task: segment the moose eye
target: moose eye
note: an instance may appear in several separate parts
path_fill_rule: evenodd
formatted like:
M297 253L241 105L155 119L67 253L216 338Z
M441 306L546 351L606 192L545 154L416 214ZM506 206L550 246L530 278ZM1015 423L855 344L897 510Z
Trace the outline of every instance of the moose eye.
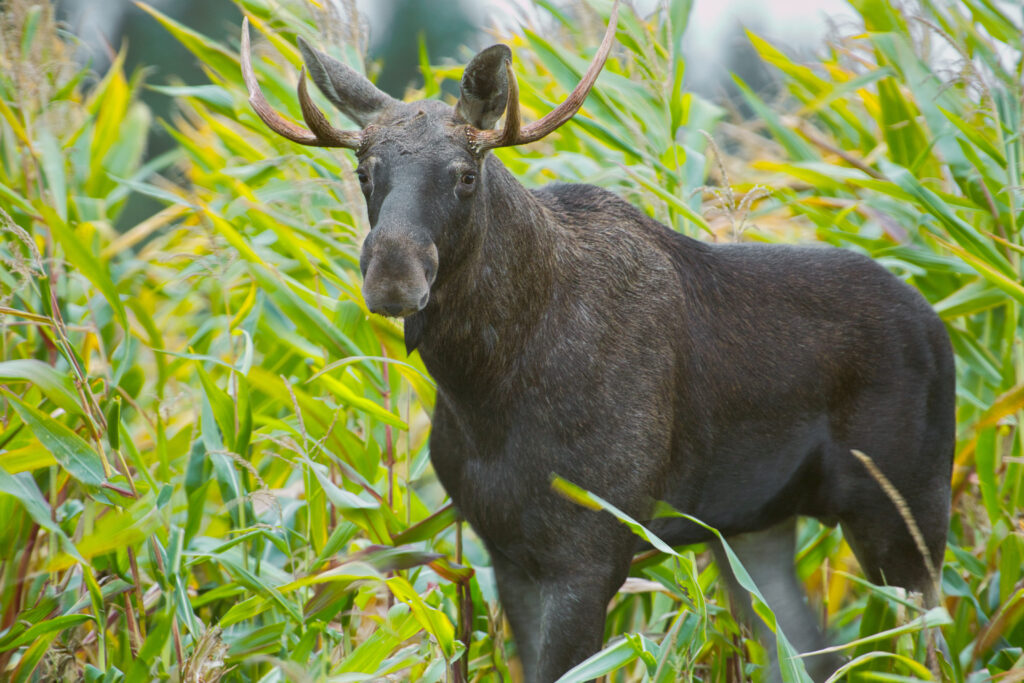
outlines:
M475 194L476 190L476 183L478 174L475 168L471 170L462 170L457 172L454 190L455 196L461 199L467 199Z
M358 168L356 171L357 178L360 184L365 185L369 180L368 175L364 169Z

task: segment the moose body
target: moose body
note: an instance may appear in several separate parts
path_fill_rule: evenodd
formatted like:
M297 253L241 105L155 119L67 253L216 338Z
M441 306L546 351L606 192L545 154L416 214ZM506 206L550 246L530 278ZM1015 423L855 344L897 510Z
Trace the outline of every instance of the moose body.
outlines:
M473 259L455 279L434 287L429 304L405 322L439 388L430 445L436 472L460 511L486 543L529 680L548 681L601 647L606 605L626 578L638 539L612 516L578 506L551 491L552 473L590 490L638 519L649 519L653 502L660 499L716 528L725 536L766 532L752 554L735 544L752 575L783 586L761 586L782 624L800 650L825 646L791 581L794 515L841 523L869 578L922 591L933 601L932 579L895 506L850 449L868 453L910 505L935 566L940 566L948 518L953 423L953 363L945 328L921 296L868 258L835 248L705 244L674 233L608 192L591 186L563 185L527 192L495 160L487 162L483 179L498 206L517 206L527 222L508 231L507 213L496 212L487 245L505 256ZM704 527L669 517L649 526L672 546L715 540ZM819 679L828 675L836 660L826 659L809 667Z
M562 184L527 191L488 149L540 139L575 113L601 68L614 34L614 16L600 50L580 85L560 107L537 123L520 128L516 85L505 46L488 47L468 65L458 106L393 100L349 68L299 41L307 67L323 94L364 129L352 133L331 128L299 82L306 132L270 110L251 71L247 30L243 32L243 64L251 102L264 122L296 143L353 148L371 227L361 257L364 296L371 311L404 317L406 346L418 350L439 388L429 447L435 471L458 509L486 545L528 682L550 682L601 647L607 605L627 576L639 540L609 514L579 506L551 490L556 474L608 500L675 545L714 540L704 528L679 518L650 519L659 499L722 531L747 566L790 640L803 652L825 644L793 573L794 518L802 514L841 525L868 578L921 591L933 603L938 593L926 563L941 565L948 520L954 420L954 374L950 345L942 323L920 295L866 257L831 248L707 244L675 233L608 192L588 185ZM925 561L893 502L851 449L867 453L907 503L926 544ZM835 660L819 656L808 667L819 680L834 668ZM490 130L505 111L504 129Z

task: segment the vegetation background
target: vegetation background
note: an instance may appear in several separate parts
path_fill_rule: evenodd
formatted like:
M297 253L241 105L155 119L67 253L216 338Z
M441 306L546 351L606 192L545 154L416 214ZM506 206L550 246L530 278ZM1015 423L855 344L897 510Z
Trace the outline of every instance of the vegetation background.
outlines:
M266 130L247 106L235 39L223 45L144 5L152 21L194 55L207 84L147 83L145 69L126 70L123 49L101 75L77 66L49 2L6 0L0 10L0 519L0 678L7 680L514 681L515 655L481 544L457 522L430 468L426 442L435 389L417 356L405 357L398 323L366 314L356 260L365 224L350 155L294 146ZM820 241L869 254L923 292L947 322L957 354L959 431L949 546L941 572L944 606L925 613L911 595L864 583L838 529L803 523L796 567L849 662L841 674L857 680L1023 681L1024 677L1024 434L1024 281L1021 9L990 0L892 2L849 0L863 25L800 62L753 33L747 39L782 87L767 101L737 76L744 107L731 108L689 92L681 48L691 7L679 0L643 17L623 8L615 51L579 117L542 143L496 152L525 184L582 180L610 188L677 230L709 240ZM761 677L766 652L729 614L718 570L700 546L642 558L609 611L607 648L564 681L608 674L612 681L735 681ZM275 106L296 119L297 33L362 69L358 23L340 2L237 0L255 30L257 74ZM573 87L596 45L611 2L597 0L570 10L539 0L551 23L501 38L513 45L526 118L548 109ZM434 64L425 48L419 53L425 85L408 97L436 97L460 77L462 67ZM157 120L141 97L148 87L176 97L176 111ZM165 153L145 158L146 135L156 125L174 141ZM159 202L150 214L123 226L127 202L142 196Z

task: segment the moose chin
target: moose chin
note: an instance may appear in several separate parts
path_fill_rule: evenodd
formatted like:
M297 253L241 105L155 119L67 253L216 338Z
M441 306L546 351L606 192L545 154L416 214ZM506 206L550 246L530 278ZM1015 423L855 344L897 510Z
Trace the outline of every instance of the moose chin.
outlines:
M298 41L310 78L360 130L337 130L311 101L303 73L297 94L308 130L284 119L267 104L252 71L247 23L242 34L242 66L251 104L266 126L295 143L353 150L371 229L362 249L363 295L371 312L404 318L406 349L419 351L438 388L429 451L440 482L490 552L502 605L511 625L527 682L548 683L601 648L607 604L622 584L640 544L633 534L609 514L578 506L551 489L553 473L583 487L641 521L672 546L716 541L706 529L681 518L650 519L659 500L718 529L749 571L791 644L802 653L827 644L794 573L795 519L803 515L840 526L868 579L921 592L929 606L939 601L935 567L941 566L948 522L954 437L954 363L942 321L918 293L865 256L834 248L703 243L674 232L604 189L582 184L554 184L527 191L490 151L540 140L575 115L599 75L615 38L617 1L606 34L586 74L565 101L535 123L522 123L510 50L502 44L484 49L466 66L458 103L396 101L342 63ZM909 509L917 529L913 532L878 479L853 452L864 452ZM841 661L821 653L803 660L813 679L825 679ZM749 594L734 589L733 603L753 620L774 653L772 632L750 612Z

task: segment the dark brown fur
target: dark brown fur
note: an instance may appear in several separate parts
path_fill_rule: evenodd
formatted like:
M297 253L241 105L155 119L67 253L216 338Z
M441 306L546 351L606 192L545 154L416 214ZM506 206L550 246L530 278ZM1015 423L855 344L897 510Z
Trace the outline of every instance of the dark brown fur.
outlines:
M871 456L909 504L936 566L941 564L948 518L954 423L954 367L945 327L919 294L864 256L831 248L707 244L676 234L603 189L584 185L555 185L528 192L490 153L478 154L469 141L470 127L489 128L504 105L503 52L492 50L469 65L472 83L455 109L437 102L400 103L371 94L368 83L318 54L319 71L310 70L323 91L366 129L358 156L371 226L363 251L364 293L371 310L404 316L407 347L419 350L439 389L430 444L435 471L459 510L488 547L528 681L549 682L601 647L606 605L623 582L639 543L629 531L606 513L583 509L552 492L554 473L592 491L637 518L647 521L658 499L701 519L732 539L794 644L804 652L824 644L792 573L793 518L803 514L842 526L869 578L921 591L934 603L936 587L893 504L850 451L857 448ZM688 522L653 520L650 525L673 545L712 540L706 531ZM825 657L809 663L816 678L824 678L836 661ZM346 90L355 92L358 108L345 110Z

